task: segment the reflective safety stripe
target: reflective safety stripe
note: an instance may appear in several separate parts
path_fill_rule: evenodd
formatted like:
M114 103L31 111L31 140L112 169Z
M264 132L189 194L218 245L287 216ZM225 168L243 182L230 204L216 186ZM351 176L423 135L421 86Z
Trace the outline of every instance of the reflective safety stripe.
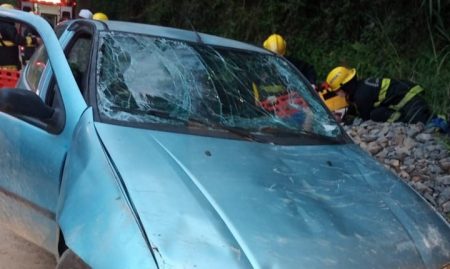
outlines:
M253 91L255 102L255 104L258 104L260 100L259 93L258 89L255 83L253 81L252 86Z
M397 105L393 105L389 106L389 108L394 110L395 112L391 115L387 121L391 123L397 121L400 117L401 115L400 110L412 99L418 94L425 90L421 87L422 86L417 85L413 87L408 91L408 92Z
M421 86L417 85L416 85L408 91L408 92L397 105L394 105L390 106L390 108L396 111L398 111L402 108L413 98L424 90Z
M0 65L0 70L11 70L15 71L17 70L17 66L15 65Z
M15 45L13 42L6 40L2 40L0 43L0 47L2 46L11 47Z
M387 121L387 122L392 123L399 119L401 115L401 113L397 111L393 113L392 114Z
M378 107L384 101L386 97L387 91L390 85L390 82L391 80L387 78L385 78L382 80L380 92L379 93L377 102L374 103L374 107Z
M25 37L26 42L26 46L30 47L33 46L35 45L33 45L33 41L32 37L28 36Z
M25 41L26 39L26 47L31 48L37 47L36 46L36 41L35 37L30 36L26 36Z
M263 85L265 86L260 86L261 90L262 90L267 93L271 93L274 94L283 92L285 88L283 86L279 85Z

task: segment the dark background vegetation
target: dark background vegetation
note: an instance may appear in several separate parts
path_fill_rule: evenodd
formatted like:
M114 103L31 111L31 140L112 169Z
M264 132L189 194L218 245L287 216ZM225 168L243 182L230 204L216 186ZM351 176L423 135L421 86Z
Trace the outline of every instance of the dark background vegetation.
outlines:
M320 80L324 80L329 70L338 65L345 65L357 68L359 77L380 76L408 79L419 83L426 89L428 100L437 113L450 115L450 0L328 0L290 0L284 1L270 0L93 0L79 0L78 8L88 8L94 12L102 11L112 19L150 23L159 25L176 27L223 36L259 45L272 33L281 34L287 41L287 54L305 60L315 66Z
M144 0L104 0L86 1L80 0L80 7L85 7L95 11L105 12L112 19L151 23L161 25L192 29L202 32L224 36L259 45L272 33L281 34L287 41L288 54L298 57L314 65L321 80L325 79L327 72L337 65L347 65L357 68L359 77L380 76L409 79L423 85L427 92L428 99L437 113L450 114L450 1L430 0L337 0L333 1L313 0L290 0L286 1L270 0Z

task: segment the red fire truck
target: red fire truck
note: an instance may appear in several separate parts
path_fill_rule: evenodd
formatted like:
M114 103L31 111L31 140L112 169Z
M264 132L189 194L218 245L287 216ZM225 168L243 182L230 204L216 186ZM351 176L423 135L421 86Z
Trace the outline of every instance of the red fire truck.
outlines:
M20 6L21 10L26 11L32 11L36 14L41 16L47 20L54 27L62 18L68 19L72 19L76 17L76 13L77 0L20 0Z

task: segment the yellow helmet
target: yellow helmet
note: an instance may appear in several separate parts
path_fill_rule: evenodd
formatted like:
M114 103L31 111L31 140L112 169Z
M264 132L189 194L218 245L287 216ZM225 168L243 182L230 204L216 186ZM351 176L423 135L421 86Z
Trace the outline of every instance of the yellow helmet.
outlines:
M0 5L1 8L10 9L14 9L14 6L10 4L6 3Z
M338 66L331 70L327 76L326 81L330 87L331 92L332 91L336 91L337 90L343 85L351 80L356 74L356 69L352 68L347 68L342 66Z
M98 12L94 14L92 18L92 19L96 20L107 21L108 19L107 15L101 12Z
M263 44L264 48L265 48L280 55L284 55L286 51L286 43L282 36L281 36L277 34L272 34L265 40Z

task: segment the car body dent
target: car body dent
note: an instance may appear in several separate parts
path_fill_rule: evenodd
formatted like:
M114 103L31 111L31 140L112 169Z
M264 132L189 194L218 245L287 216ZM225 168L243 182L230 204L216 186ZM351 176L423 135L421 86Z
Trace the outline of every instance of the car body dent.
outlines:
M329 268L384 268L439 267L450 259L450 246L447 239L436 242L436 238L450 238L448 225L406 185L379 165L374 165L374 160L354 145L326 146L281 146L190 135L183 135L95 123L99 134L122 176L152 244L159 249L159 262L175 267L219 268L229 266L243 268L312 268L324 267ZM392 192L398 192L398 196L392 197Z
M141 232L116 174L97 136L93 125L92 110L88 109L81 119L75 132L72 146L68 153L61 187L57 215L57 220L64 235L66 244L70 248L87 263L93 268L155 268L155 262Z

